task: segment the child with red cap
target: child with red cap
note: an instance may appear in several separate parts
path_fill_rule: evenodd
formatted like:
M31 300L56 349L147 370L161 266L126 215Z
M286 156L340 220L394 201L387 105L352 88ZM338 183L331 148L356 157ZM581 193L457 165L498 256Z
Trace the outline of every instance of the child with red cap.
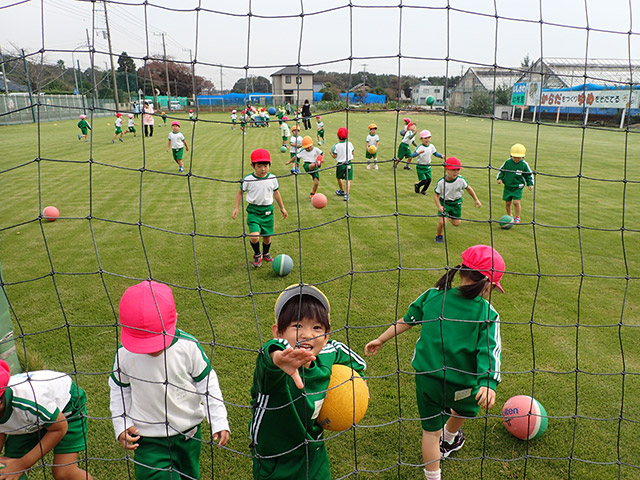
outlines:
M126 450L135 450L135 471L137 480L173 477L172 470L181 478L200 479L200 455L202 442L201 423L206 416L215 440L222 447L229 441L229 427L226 409L216 374L200 343L192 336L176 328L177 313L171 287L152 281L144 281L126 289L120 302L121 344L116 353L109 381L111 392L110 406L116 438Z
M434 200L438 210L438 222L435 243L444 243L443 236L446 218L448 218L451 224L456 227L461 224L463 195L465 190L471 195L474 200L476 208L480 208L482 205L475 192L465 178L459 175L461 168L461 163L459 159L455 157L449 157L445 163L445 176L438 181L434 190Z
M171 125L172 130L168 136L168 141L166 151L167 153L171 148L174 161L179 165L179 173L184 172L183 153L184 149L189 150L188 145L184 136L180 131L180 125L179 121L173 121Z
M237 218L240 204L242 200L243 192L247 192L246 200L247 204L247 224L249 231L250 243L254 251L253 266L257 268L261 266L263 260L269 262L273 261L270 251L272 236L274 232L273 201L275 199L285 220L289 216L285 208L279 190L279 184L276 176L269 172L271 163L270 154L266 149L256 149L251 154L251 162L254 172L244 177L242 181L240 190L236 194L234 209L232 215L233 220ZM263 235L263 252L260 252L260 235Z
M113 137L112 138L111 143L113 144L116 138L119 134L119 142L123 142L122 136L123 138L124 133L122 129L122 114L118 112L117 114L116 112L116 119L114 123L115 127L115 132Z
M46 370L23 373L10 376L9 364L0 359L0 450L4 445L4 456L0 458L0 462L6 466L0 471L1 478L9 480L27 479L27 471L53 449L54 454L52 471L54 479L91 480L92 476L78 467L78 453L86 449L87 423L86 398L85 392L72 381L71 377L63 373Z
M505 262L496 250L486 245L474 245L463 252L461 263L447 270L434 287L426 291L411 304L406 314L377 338L365 346L366 355L375 355L387 341L417 325L422 329L415 347L412 364L417 373L415 377L418 407L422 426L422 449L425 476L427 480L441 479L440 460L463 447L465 437L461 427L467 418L475 418L481 406L488 410L494 406L497 386L501 379L501 344L499 315L489 301L494 287L504 292L500 282L505 270ZM460 277L460 286L452 288L452 281L457 272Z
M353 170L351 162L354 157L354 148L352 143L347 141L348 131L346 127L342 127L337 130L338 143L333 145L330 151L330 155L337 160L336 176L339 189L335 192L339 196L343 196L344 200L348 202L350 189L353 177ZM343 180L346 182L343 188Z

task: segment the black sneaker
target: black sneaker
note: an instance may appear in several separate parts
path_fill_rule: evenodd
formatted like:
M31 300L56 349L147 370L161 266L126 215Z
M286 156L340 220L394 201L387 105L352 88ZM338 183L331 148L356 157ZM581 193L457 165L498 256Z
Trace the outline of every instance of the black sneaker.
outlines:
M452 443L448 443L441 439L440 442L440 448L441 454L443 458L447 458L451 453L457 451L461 449L465 442L465 436L463 431L459 430L454 439Z
M417 183L415 183L414 186L415 193L420 193L420 185Z
M441 235L436 235L435 238L435 242L440 244L444 243L443 240L443 236Z
M411 170L410 164L409 166L408 164L403 167L405 170Z

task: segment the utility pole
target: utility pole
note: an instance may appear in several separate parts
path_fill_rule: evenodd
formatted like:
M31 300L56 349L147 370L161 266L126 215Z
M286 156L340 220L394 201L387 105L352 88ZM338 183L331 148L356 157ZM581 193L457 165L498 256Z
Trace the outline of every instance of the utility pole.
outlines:
M192 91L193 89L193 98L195 101L195 86L194 88L195 78L194 66L193 62L192 51L190 48L186 49L181 49L186 52L187 51L189 52L190 60L190 66L192 77L191 86Z
M366 86L366 80L367 76L366 67L369 65L365 63L364 65L363 63L363 73L362 77L363 87Z
M170 88L170 82L169 78L167 60L166 49L165 38L166 32L154 32L154 35L162 37L163 49L163 56L165 67L166 82L167 88L168 105L170 105L170 99L171 95Z
M103 0L105 17L107 36L109 52L111 66L112 82L113 82L114 98L116 106L115 105L116 112L119 108L119 101L117 87L116 77L113 58L112 47L109 25L108 19L107 8L107 4L106 0Z

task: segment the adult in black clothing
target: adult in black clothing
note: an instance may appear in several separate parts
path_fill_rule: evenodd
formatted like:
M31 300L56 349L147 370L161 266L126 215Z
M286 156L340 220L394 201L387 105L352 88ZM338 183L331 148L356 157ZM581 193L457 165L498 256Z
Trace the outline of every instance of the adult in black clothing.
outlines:
M309 100L305 98L304 104L303 104L301 113L303 118L303 123L305 131L306 130L311 129L311 114Z

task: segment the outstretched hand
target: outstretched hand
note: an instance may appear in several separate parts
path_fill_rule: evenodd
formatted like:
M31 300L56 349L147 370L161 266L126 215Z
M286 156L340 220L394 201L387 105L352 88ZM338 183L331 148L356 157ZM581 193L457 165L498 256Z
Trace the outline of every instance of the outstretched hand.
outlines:
M372 356L377 354L383 345L383 343L378 339L376 339L366 344L364 351L366 355Z
M302 366L316 359L316 356L310 351L303 349L294 349L290 347L284 350L277 350L271 353L271 356L274 363L277 366L287 374L291 376L297 388L300 389L304 388L304 384L300 376L298 369Z

